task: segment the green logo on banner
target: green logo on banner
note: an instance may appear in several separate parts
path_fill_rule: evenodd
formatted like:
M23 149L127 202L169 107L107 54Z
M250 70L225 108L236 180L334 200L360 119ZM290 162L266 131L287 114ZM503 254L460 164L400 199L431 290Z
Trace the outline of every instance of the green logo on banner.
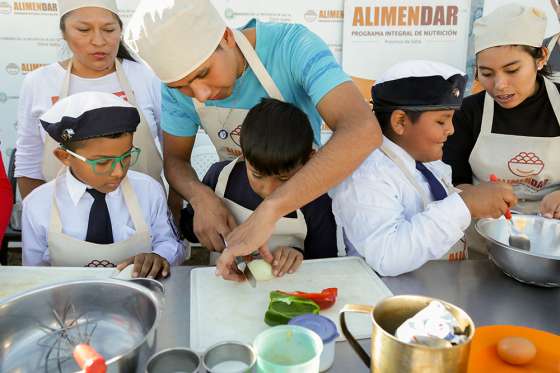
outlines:
M233 19L235 16L235 12L230 8L226 8L224 12L224 15L226 19Z

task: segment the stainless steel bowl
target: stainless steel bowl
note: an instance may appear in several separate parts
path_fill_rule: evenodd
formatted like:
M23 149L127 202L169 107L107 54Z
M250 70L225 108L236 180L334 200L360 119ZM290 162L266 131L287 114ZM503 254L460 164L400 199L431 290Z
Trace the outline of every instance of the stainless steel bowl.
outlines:
M201 373L201 359L199 355L191 349L178 347L176 348L171 348L163 350L159 352L150 358L146 366L146 373Z
M108 368L107 373L126 372L141 372L148 357L152 354L156 327L160 317L163 295L157 281L144 279L139 282L114 280L107 279L66 282L47 286L5 299L0 305L0 372L42 372L65 373L81 371L72 357L73 346L77 343L88 343L105 358Z
M224 341L209 347L204 353L202 361L205 370L209 373L227 372L236 373L245 373L252 372L256 362L256 354L252 346L248 344L236 341Z
M512 215L512 221L519 227L524 226L523 233L528 236L531 243L531 251L526 251L509 246L509 236L511 232L510 223L504 219L480 219L475 226L477 231L486 241L490 260L505 273L518 281L534 285L549 287L560 287L560 221L533 215Z

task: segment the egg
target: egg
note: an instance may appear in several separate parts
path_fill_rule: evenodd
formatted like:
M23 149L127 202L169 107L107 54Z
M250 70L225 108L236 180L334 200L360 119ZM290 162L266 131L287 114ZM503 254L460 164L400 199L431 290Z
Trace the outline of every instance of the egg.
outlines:
M530 363L535 358L537 350L535 345L528 339L521 337L505 337L500 340L497 345L497 352L499 357L505 362L514 365L524 365Z

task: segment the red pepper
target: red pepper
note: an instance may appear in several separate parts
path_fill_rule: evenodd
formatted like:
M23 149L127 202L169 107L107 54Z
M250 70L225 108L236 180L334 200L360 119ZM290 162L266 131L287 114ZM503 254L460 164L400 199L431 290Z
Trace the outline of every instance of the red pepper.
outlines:
M323 290L319 293L309 293L298 291L292 292L278 291L287 295L295 296L311 300L315 302L320 308L322 310L326 309L332 306L336 302L337 292L337 288L328 288Z

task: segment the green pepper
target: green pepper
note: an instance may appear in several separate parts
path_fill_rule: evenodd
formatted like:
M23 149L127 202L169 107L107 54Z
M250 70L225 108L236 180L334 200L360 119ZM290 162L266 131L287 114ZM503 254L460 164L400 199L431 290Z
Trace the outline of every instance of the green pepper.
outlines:
M288 323L292 318L303 314L318 314L320 309L320 308L314 301L300 297L284 294L278 291L274 291L270 293L270 301L269 306L265 314L265 323L270 326L274 326Z

